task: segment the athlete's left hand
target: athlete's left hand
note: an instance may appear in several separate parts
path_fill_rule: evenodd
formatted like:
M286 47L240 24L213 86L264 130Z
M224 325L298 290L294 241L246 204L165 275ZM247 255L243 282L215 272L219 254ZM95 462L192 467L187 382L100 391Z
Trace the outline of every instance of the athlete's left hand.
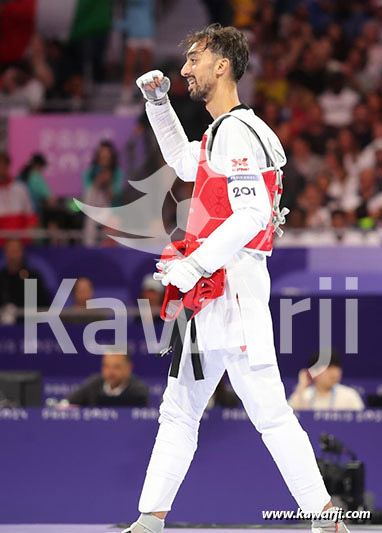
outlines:
M181 292L185 293L192 289L202 276L210 275L199 265L195 259L194 260L191 254L189 257L179 260L174 260L166 264L158 263L157 267L162 271L153 275L154 279L161 281L164 286L170 284L178 287Z

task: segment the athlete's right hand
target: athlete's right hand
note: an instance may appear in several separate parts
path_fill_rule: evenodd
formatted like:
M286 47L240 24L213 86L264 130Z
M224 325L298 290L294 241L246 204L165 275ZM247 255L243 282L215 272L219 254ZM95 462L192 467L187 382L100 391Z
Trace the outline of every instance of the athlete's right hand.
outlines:
M161 105L168 100L167 92L169 91L170 86L170 82L169 78L164 76L162 72L158 70L153 70L139 77L136 81L137 86L139 87L143 95L147 100L156 105Z

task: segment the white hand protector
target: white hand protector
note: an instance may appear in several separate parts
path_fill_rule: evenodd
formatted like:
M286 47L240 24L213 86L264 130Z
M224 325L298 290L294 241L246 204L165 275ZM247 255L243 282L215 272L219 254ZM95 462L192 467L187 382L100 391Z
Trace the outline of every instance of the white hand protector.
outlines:
M169 78L164 76L162 72L158 70L154 70L140 76L136 81L137 86L139 87L145 99L152 103L156 105L161 105L169 100L167 94L170 88L170 82Z
M181 292L185 293L192 289L202 276L209 276L212 274L206 271L199 265L195 259L193 259L191 255L183 260L174 260L164 265L161 263L156 264L158 268L163 268L162 272L153 274L154 279L161 281L164 286L170 284L178 287Z
M156 263L156 268L160 271L153 274L153 279L157 281L161 281L164 277L171 269L174 265L177 260L172 259L174 260L170 260L165 263L160 262Z

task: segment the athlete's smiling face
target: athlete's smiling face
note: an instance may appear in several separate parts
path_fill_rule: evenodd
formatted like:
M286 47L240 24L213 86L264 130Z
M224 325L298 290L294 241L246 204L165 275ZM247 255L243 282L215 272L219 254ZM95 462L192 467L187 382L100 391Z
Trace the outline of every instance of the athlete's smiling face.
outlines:
M222 58L218 57L207 48L205 48L205 41L200 41L191 46L187 53L187 59L181 71L181 75L187 78L189 94L192 100L199 101L208 101L210 95L217 82L219 74L219 62L222 62Z

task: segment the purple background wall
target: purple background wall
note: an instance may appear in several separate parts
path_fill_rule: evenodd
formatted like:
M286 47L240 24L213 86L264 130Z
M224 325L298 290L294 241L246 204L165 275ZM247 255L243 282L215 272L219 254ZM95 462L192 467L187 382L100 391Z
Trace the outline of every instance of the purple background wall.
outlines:
M126 116L119 116L99 114L57 115L12 116L9 120L9 131L8 146L12 161L12 173L17 174L33 152L41 152L48 158L47 178L52 190L55 195L62 196L81 195L82 189L81 175L90 162L96 147L100 141L106 139L113 142L122 156L121 165L125 166L123 149L131 134L136 122L136 115Z
M15 411L13 417L17 420L1 420L0 459L1 482L0 487L0 523L111 523L134 520L145 471L157 429L156 409L126 409L122 410L88 409L59 412L35 409L22 412ZM173 510L169 516L169 522L214 523L261 523L261 510L291 510L297 507L264 445L242 410L233 410L214 410L202 421L199 447L189 473L179 493ZM301 413L301 423L308 432L316 452L320 432L327 431L342 439L350 449L354 449L366 464L366 488L377 494L376 505L381 507L380 473L382 469L382 460L379 448L375 444L381 438L382 411L359 413L345 412L341 420L333 421L319 419L326 413Z

